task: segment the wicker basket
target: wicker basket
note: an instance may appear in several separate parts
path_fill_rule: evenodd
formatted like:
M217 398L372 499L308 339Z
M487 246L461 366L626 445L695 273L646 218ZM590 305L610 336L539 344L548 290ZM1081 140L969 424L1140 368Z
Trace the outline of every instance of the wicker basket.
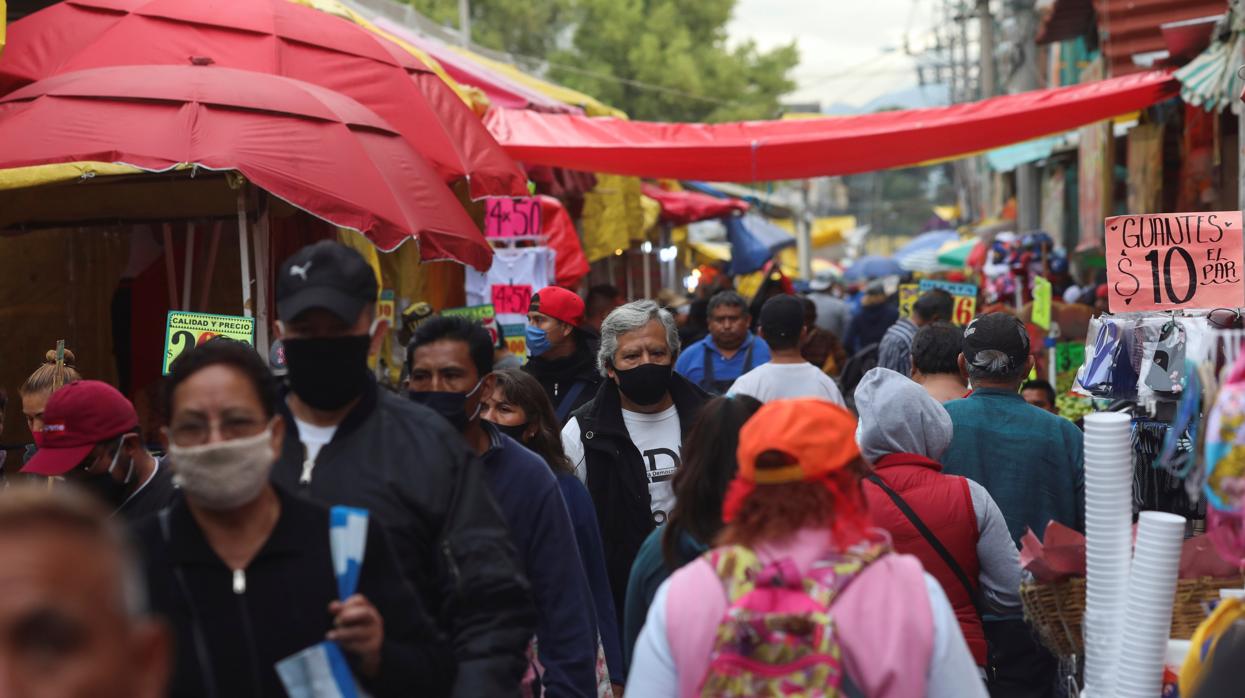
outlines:
M1085 607L1085 578L1072 578L1061 582L1050 584L1031 583L1022 585L1020 592L1027 621L1037 630L1043 643L1058 656L1081 655L1083 650L1082 623ZM1244 588L1245 582L1240 577L1220 578L1179 579L1173 605L1171 638L1190 639L1196 629L1207 616L1204 603L1219 598L1220 588Z

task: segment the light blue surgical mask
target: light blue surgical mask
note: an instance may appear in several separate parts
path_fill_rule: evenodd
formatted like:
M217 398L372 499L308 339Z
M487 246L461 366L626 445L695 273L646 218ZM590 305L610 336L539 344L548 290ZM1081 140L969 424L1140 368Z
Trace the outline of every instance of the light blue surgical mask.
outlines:
M534 357L542 355L549 350L552 346L546 331L538 327L531 325L526 325L526 346L529 356Z

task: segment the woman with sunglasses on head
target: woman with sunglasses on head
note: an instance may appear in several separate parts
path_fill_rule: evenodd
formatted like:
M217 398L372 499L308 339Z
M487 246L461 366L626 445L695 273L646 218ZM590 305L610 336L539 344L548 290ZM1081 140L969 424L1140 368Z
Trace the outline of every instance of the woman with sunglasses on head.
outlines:
M492 394L483 398L481 417L495 424L500 431L522 444L545 460L555 474L573 524L579 555L584 565L596 610L598 627L611 681L617 692L621 691L625 673L617 623L617 617L605 564L599 526L590 496L584 484L575 476L573 466L563 450L559 426L547 393L535 378L521 370L509 369L494 372L496 386Z
M284 419L273 412L278 388L264 361L247 344L219 338L184 353L174 364L165 386L165 413L169 422L163 433L170 464L182 489L168 508L136 525L153 609L168 618L177 635L176 668L168 695L213 698L255 698L285 695L308 685L290 677L306 664L283 661L306 650L321 658L320 668L333 667L333 655L343 657L354 680L374 696L446 695L455 675L451 646L442 640L414 591L403 577L379 522L362 519L360 510L334 512L271 484L268 477L285 435ZM359 566L348 564L339 577L334 559L349 549L343 538L364 544ZM330 518L350 518L341 535L330 536ZM331 640L340 652L319 645Z

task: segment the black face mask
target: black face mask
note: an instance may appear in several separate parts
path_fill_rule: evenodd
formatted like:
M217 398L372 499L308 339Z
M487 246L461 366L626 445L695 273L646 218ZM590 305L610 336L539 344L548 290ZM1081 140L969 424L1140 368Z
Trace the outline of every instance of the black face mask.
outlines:
M521 444L525 442L524 435L529 425L525 423L517 425L504 425L493 422L493 426L501 433L513 439Z
M367 364L367 357L371 339L366 334L337 337L292 339L288 338L283 340L285 358L288 369L288 381L293 392L307 405L318 410L337 410L362 395L371 379Z
M637 405L644 406L656 404L667 394L673 367L669 365L663 365L648 363L626 370L614 369L617 376L619 389L625 396Z
M435 391L419 391L411 390L408 394L411 400L424 405L441 415L460 433L464 431L471 419L477 415L480 409L478 404L474 415L468 416L466 412L466 399L477 392L482 384L482 379L469 393L465 394L453 392Z

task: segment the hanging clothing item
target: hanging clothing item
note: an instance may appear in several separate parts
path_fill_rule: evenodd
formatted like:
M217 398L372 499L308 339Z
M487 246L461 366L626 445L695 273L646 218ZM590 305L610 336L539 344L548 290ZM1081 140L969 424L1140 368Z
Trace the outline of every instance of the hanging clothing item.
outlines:
M528 247L513 249L496 249L493 264L486 273L468 269L466 275L467 302L468 306L493 304L498 324L525 324L531 297L537 290L553 284L555 277L555 255L552 249L547 247Z

